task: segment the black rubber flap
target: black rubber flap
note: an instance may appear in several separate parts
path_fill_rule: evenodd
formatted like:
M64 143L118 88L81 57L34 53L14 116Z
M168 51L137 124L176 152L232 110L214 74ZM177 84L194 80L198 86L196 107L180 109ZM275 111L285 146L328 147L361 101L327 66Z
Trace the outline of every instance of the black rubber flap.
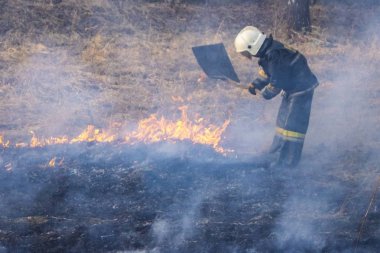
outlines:
M239 83L240 81L236 73L228 55L224 46L222 42L218 44L206 45L193 47L192 50L195 56L198 63L202 69L209 78L220 79L224 80L229 79Z

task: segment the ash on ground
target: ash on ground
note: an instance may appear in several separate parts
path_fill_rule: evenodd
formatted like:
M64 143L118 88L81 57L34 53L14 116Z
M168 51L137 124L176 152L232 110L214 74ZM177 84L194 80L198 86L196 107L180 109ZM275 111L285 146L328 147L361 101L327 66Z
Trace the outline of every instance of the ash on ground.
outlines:
M99 144L93 145L86 144L53 146L41 148L7 149L2 150L0 178L0 252L343 252L374 252L380 247L379 206L376 178L370 177L373 167L369 162L358 173L353 159L368 160L369 153L341 154L341 159L347 161L343 169L340 162L326 162L322 164L306 156L297 169L266 169L255 166L252 162L221 155L209 148L188 143L170 144L159 144L131 146ZM60 164L50 167L49 160L54 155Z

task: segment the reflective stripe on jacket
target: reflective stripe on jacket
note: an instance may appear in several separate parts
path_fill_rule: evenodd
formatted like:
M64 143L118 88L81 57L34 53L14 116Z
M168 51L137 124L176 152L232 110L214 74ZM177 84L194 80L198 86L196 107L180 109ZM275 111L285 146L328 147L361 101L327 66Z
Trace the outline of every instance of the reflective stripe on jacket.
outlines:
M263 98L270 99L279 94L282 89L284 91L289 95L307 90L317 85L318 81L314 74L311 72L306 59L302 54L295 50L285 46L285 45L275 40L271 37L268 37L264 43L258 54L260 67L259 72L259 76L253 82L258 90L262 90Z

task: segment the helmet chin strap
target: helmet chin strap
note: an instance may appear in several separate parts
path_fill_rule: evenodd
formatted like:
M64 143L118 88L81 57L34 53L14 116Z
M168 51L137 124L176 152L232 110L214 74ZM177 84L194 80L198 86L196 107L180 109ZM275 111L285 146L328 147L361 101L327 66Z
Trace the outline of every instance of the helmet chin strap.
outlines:
M240 54L246 58L251 59L252 59L253 55L248 51L244 51L240 53Z

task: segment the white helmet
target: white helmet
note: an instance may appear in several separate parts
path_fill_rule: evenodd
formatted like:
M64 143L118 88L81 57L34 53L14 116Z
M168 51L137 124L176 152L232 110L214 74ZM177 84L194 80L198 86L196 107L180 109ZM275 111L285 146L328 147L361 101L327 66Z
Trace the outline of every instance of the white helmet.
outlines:
M246 51L247 51L253 56L257 54L260 48L263 44L265 40L266 36L266 35L262 33L259 29L253 26L247 26L239 32L239 33L235 39L234 45L235 43L236 52L240 53Z

